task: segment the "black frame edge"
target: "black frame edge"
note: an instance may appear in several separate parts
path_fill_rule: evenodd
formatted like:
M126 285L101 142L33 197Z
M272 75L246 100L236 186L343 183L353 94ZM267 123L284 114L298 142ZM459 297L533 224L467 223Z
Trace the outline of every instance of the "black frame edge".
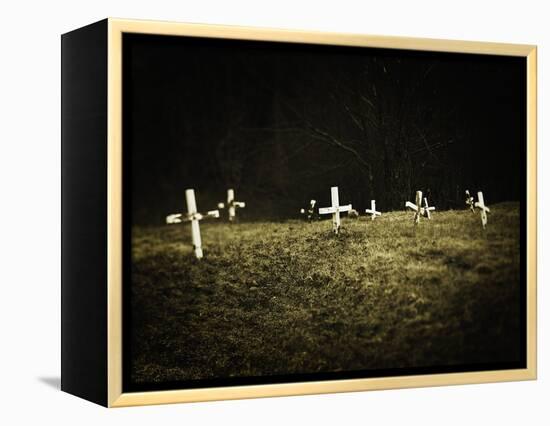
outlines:
M107 354L107 84L108 20L105 19L61 36L61 243L61 390L104 406L108 405Z

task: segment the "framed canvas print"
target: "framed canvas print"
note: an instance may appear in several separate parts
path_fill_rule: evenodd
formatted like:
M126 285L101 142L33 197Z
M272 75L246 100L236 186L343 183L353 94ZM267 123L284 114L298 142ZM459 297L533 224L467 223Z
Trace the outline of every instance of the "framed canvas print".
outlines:
M536 50L535 46L291 31L113 19L108 19L62 35L62 390L106 406L116 406L536 379Z

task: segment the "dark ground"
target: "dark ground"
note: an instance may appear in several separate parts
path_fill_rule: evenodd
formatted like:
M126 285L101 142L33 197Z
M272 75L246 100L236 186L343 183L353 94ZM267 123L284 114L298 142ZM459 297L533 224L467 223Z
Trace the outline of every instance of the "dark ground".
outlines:
M465 210L436 212L432 221L422 220L416 231L412 225L412 213L399 212L385 213L373 223L364 216L358 220L344 219L341 236L332 235L330 220L309 224L300 221L229 224L221 222L201 222L205 258L198 262L191 254L189 225L133 228L132 306L133 324L131 381L137 384L183 380L410 367L517 361L520 356L520 297L519 206L516 202L491 206L487 231L482 231L479 215Z

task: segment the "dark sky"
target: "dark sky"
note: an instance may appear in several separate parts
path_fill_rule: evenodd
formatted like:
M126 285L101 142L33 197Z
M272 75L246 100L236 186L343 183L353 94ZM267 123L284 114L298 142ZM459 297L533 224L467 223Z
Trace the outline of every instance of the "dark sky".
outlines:
M524 58L478 55L432 53L395 50L139 35L124 35L124 122L125 188L131 188L131 207L134 223L160 224L167 213L185 210L184 189L195 188L199 211L214 209L217 202L224 200L227 187L234 187L238 200L247 201L242 217L252 219L292 218L313 197L323 206L329 204L330 186L339 185L341 201L363 211L374 197L381 211L402 209L405 200L413 200L417 188L429 194L432 203L441 209L463 207L465 189L483 190L488 203L522 199L526 132L526 63Z

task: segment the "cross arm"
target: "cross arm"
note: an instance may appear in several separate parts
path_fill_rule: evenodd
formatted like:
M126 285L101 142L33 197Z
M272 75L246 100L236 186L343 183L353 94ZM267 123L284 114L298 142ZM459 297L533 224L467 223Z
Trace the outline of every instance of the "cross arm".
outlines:
M346 205L335 207L331 207L319 208L319 214L332 214L338 212L343 212L350 211L352 208L352 204L348 204L350 205Z
M178 214L171 214L167 216L166 217L166 223L169 224L174 224L181 223L182 221L182 214L180 213L176 213Z
M418 207L416 205L409 201L408 200L405 204L405 207L409 208L415 211L418 211Z
M478 208L487 212L490 212L490 208L478 202L474 202L476 203L474 204L476 208Z

